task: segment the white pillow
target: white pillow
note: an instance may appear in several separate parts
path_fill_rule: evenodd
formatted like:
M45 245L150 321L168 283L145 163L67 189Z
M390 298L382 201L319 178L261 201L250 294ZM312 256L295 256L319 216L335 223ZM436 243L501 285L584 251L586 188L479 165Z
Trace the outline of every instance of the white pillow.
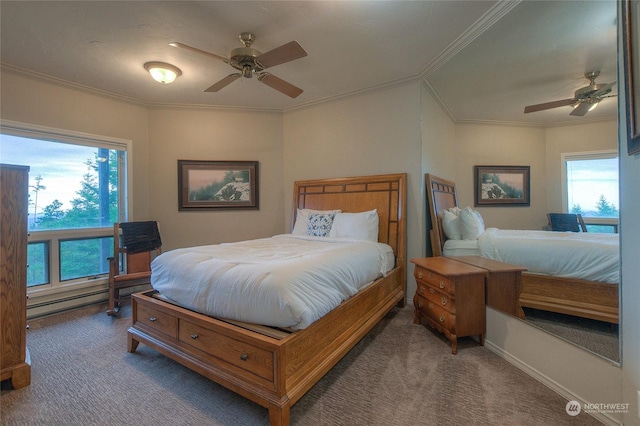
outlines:
M378 232L379 220L377 210L356 213L340 213L335 216L329 235L331 237L339 237L366 240L376 242L378 241Z
M442 225L443 231L447 239L454 240L462 240L462 234L460 229L460 225L459 216L460 209L456 207L452 208L444 211L442 221Z
M479 236L485 231L484 222L480 213L468 207L464 207L460 212L459 217L461 234L464 240L477 240Z
M324 210L302 209L297 209L296 219L292 233L292 235L308 235L309 216L311 213L320 214L336 214L341 212L341 210Z

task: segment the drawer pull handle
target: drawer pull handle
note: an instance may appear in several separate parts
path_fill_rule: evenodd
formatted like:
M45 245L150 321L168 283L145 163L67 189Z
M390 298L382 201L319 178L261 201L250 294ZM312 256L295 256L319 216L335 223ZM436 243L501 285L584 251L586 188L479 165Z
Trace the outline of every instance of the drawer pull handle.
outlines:
M432 273L429 274L431 279L435 278L434 277L434 274Z
M435 290L433 288L429 288L430 293L433 294L435 293Z
M423 277L423 272L419 272L418 274L418 278L422 279Z
M190 337L195 340L198 338L198 334L191 334Z
M157 318L155 317L151 317L148 319L152 322L158 321L157 320Z
M431 303L429 303L428 307L429 309L433 309L434 307L435 306Z
M418 308L423 308L423 303L422 302L418 302Z
M442 290L445 286L445 282L444 281L440 281L440 287Z
M442 305L444 306L446 305L448 300L447 299L446 297L442 297Z
M418 292L421 295L425 294L424 293L424 289L423 287L419 287Z
M240 357L241 360L243 361L247 361L248 357L248 355L244 354L243 353Z
M441 321L439 322L444 322L444 315L441 315L439 319Z

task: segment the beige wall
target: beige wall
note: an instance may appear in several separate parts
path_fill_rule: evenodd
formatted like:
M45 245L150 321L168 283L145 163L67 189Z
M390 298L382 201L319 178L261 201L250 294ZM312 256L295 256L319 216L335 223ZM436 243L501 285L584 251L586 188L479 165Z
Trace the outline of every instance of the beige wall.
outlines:
M429 173L444 179L455 180L457 167L456 166L456 127L453 121L445 113L425 85L421 84L421 128L422 150L422 168L425 173Z
M286 232L283 225L284 207L282 184L283 178L282 113L254 112L209 109L153 108L149 115L150 164L149 175L152 183L150 191L150 215L160 222L164 246L168 249L265 237ZM192 160L259 161L259 210L230 210L178 211L177 160Z
M149 174L148 109L144 106L127 101L100 95L90 91L76 89L20 74L3 69L1 78L0 109L2 119L69 131L78 132L127 140L132 142L131 160L133 160L131 186L130 190L134 196L130 198L129 209L132 219L143 220L149 217L149 198L150 178Z
M609 150L618 150L617 121L612 121L598 122L581 125L560 126L547 129L545 138L547 173L546 171L547 204L549 212L563 212L562 186L557 183L565 181L561 173L561 155L564 153Z
M408 231L407 244L407 259L422 256L423 211L421 192L422 185L420 125L420 98L419 83L415 82L396 87L353 96L286 113L284 117L284 156L285 226L290 227L292 206L293 181L298 180L331 177L341 177L391 173L408 173L407 222ZM408 279L408 296L412 297L416 287L415 281Z
M536 128L478 124L457 124L456 129L456 186L460 206L474 206L474 165L530 166L530 206L494 207L474 207L482 214L486 227L495 227L505 229L541 229L547 222L546 216L547 210L546 202L545 159L544 146L545 148L544 130Z

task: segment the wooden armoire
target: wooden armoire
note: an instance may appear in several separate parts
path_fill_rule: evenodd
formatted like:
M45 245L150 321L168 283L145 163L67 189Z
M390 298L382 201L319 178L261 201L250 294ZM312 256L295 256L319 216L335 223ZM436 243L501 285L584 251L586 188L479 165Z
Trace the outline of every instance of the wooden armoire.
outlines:
M14 389L29 385L31 378L31 365L30 358L26 345L26 302L27 298L26 285L27 272L28 192L28 177L29 167L0 164L0 368L0 377L2 381L10 379Z

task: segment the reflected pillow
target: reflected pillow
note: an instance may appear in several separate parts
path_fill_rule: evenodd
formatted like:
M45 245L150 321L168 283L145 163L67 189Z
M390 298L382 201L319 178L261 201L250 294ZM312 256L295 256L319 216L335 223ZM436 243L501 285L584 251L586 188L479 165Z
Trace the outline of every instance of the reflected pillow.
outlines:
M484 222L482 217L479 212L469 207L466 207L461 210L459 215L460 229L462 235L462 239L467 240L477 240L480 235L485 231Z
M460 210L457 206L444 211L442 221L442 225L443 231L447 239L454 240L462 240L462 234L460 228L459 214Z

